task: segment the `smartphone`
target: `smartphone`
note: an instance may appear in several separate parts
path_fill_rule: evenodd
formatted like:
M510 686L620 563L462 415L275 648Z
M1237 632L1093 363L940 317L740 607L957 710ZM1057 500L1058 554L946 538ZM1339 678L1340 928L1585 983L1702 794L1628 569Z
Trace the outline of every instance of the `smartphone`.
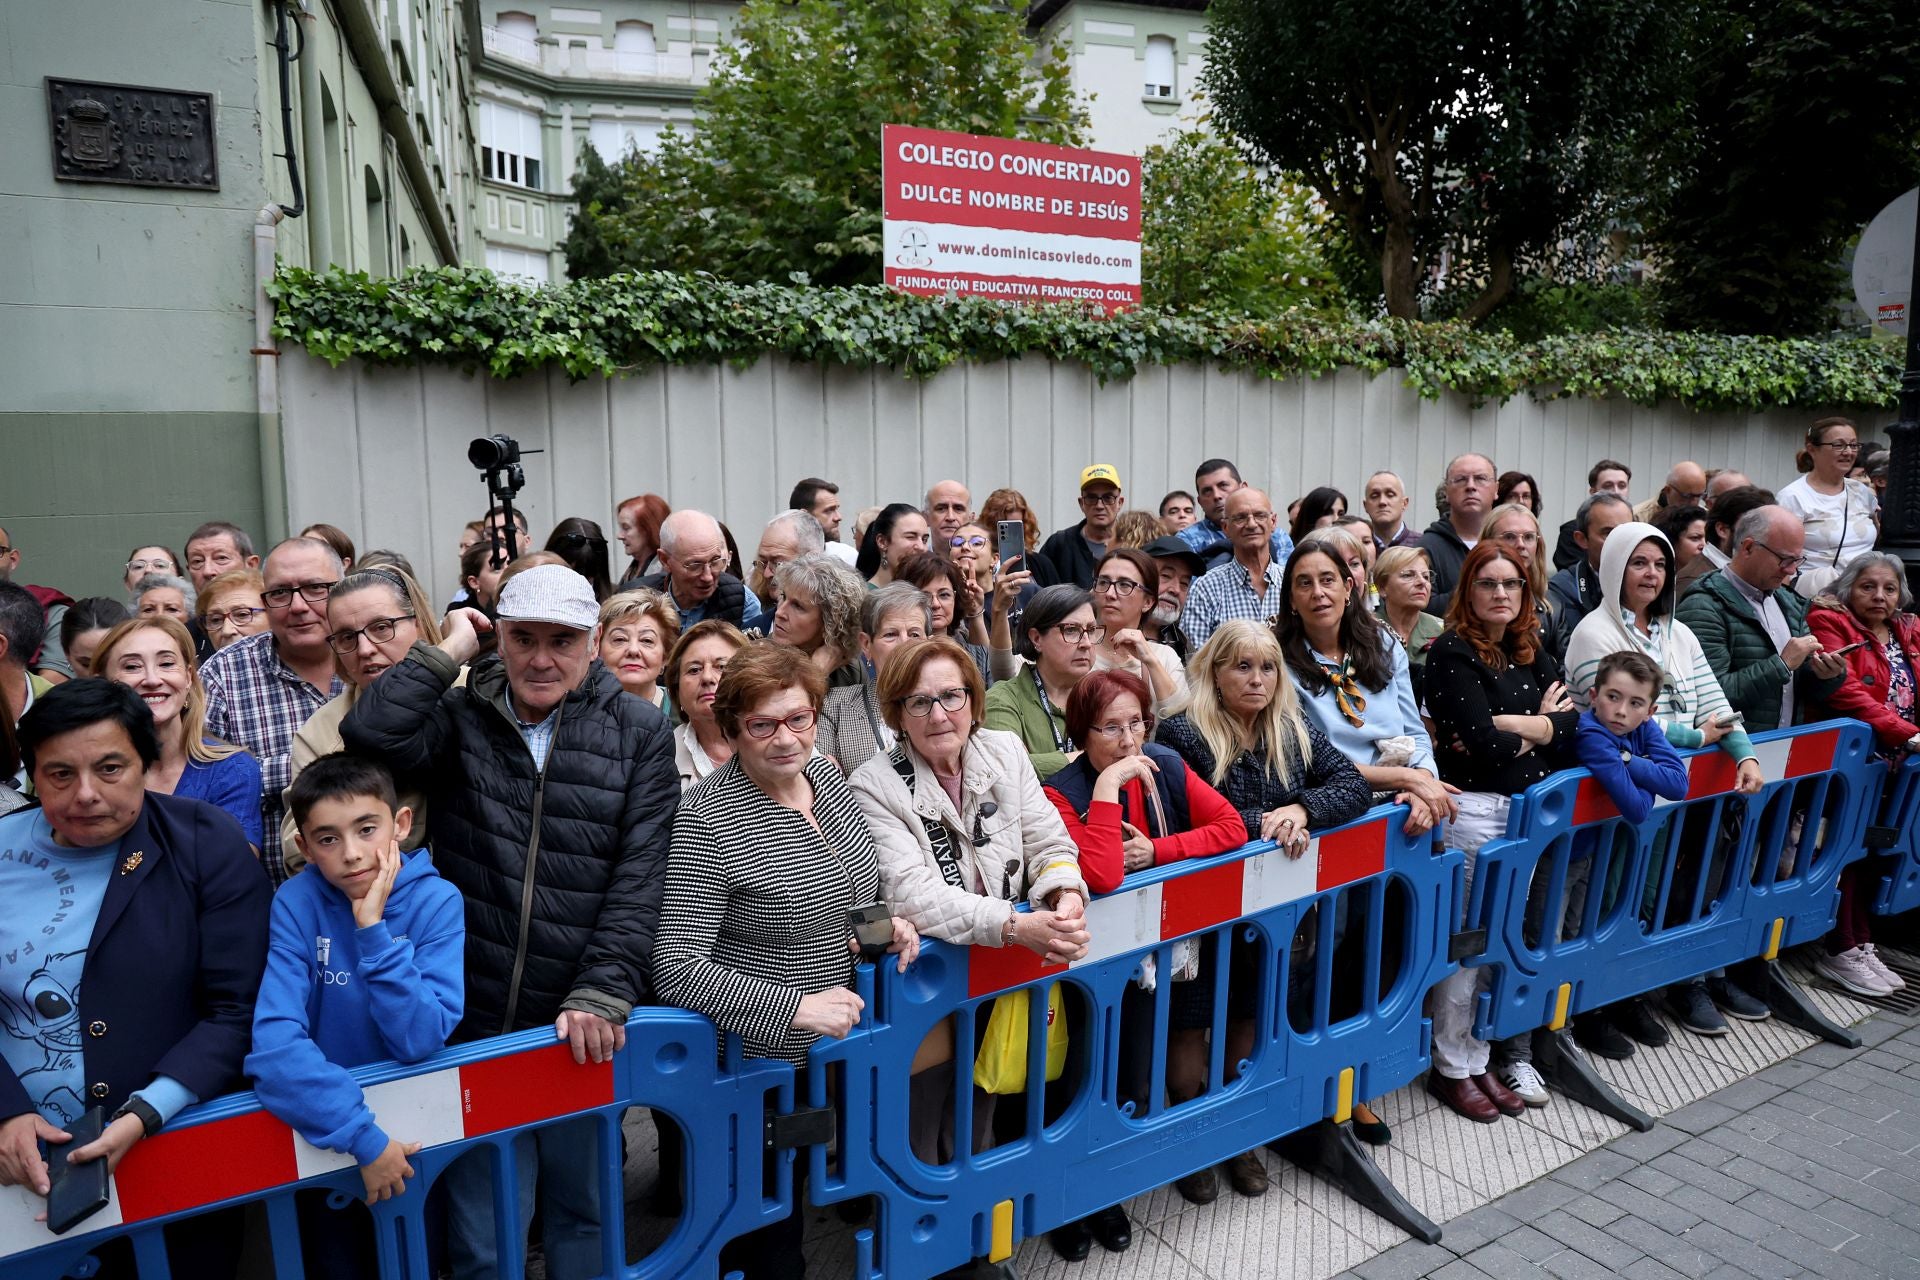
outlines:
M1860 641L1842 647L1838 649L1824 651L1824 656L1839 657L1865 647L1867 641Z
M862 961L873 961L886 954L893 941L892 914L884 902L848 909L848 921L858 943Z
M1017 572L1025 568L1024 557L1026 532L1023 520L1002 520L997 522L996 560L1003 562L1017 553L1020 563L1007 566L1006 572Z
M78 1165L68 1163L67 1154L98 1140L105 1126L105 1108L93 1107L75 1122L64 1127L72 1135L69 1142L53 1145L41 1144L48 1168L50 1189L47 1198L47 1225L54 1234L62 1234L106 1206L109 1200L108 1163L103 1157Z
M1741 717L1739 712L1732 710L1727 710L1714 715L1712 723L1716 726L1722 728L1731 728L1740 723Z

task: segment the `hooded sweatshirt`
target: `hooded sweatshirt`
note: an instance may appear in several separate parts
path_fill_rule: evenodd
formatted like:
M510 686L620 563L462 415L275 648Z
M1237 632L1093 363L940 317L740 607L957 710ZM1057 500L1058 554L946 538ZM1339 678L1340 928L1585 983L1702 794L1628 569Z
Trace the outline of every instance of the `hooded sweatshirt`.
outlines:
M1650 524L1632 522L1615 528L1603 546L1599 574L1602 600L1575 628L1566 653L1567 688L1578 706L1586 709L1601 660L1611 653L1633 649L1653 659L1662 669L1663 679L1652 715L1660 721L1670 744L1680 749L1704 746L1704 734L1698 726L1731 707L1693 632L1673 616L1672 548L1666 537ZM1624 575L1633 552L1648 539L1664 548L1669 568L1668 587L1649 608L1649 632L1642 632L1622 603ZM1745 729L1737 727L1720 739L1720 747L1737 761L1756 757Z
M380 921L362 930L354 923L351 900L312 866L288 879L273 899L269 953L255 1012L252 1049L243 1066L264 1106L315 1146L348 1153L363 1167L379 1157L388 1143L348 1068L384 1060L415 1062L445 1047L463 1009L464 905L457 890L437 874L426 850L406 854Z

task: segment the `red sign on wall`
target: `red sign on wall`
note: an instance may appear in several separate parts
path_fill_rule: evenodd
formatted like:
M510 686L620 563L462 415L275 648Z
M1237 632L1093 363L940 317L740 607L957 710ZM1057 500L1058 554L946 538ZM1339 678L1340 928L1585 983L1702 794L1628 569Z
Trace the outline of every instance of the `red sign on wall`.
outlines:
M1091 301L1112 312L1140 302L1141 161L1132 156L888 124L883 130L885 281L891 288L922 295L956 293L1033 303Z

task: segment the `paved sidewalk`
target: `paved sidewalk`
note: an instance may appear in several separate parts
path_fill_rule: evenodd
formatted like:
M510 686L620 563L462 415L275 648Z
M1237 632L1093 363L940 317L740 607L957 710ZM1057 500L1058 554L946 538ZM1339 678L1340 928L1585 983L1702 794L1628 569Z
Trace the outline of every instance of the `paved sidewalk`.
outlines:
M1572 1280L1616 1276L1640 1280L1773 1280L1799 1276L1907 1280L1920 1275L1920 1030L1913 1016L1885 1010L1855 1028L1866 1044L1854 1051L1820 1043L1664 1117L1652 1132L1624 1136L1509 1195L1446 1223L1440 1245L1406 1242L1349 1270L1359 1280Z

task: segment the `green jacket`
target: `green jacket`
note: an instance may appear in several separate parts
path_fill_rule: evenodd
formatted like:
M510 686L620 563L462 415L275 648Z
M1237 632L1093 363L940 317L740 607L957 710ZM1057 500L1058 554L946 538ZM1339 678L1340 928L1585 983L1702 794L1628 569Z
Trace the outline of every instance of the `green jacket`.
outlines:
M1678 604L1674 616L1693 631L1731 706L1742 714L1748 733L1780 728L1780 697L1789 680L1797 680L1795 707L1801 713L1824 702L1844 681L1845 675L1829 680L1817 677L1809 663L1802 663L1797 673L1787 668L1748 599L1718 570L1700 579ZM1808 635L1807 602L1785 587L1773 592L1794 637Z
M1058 749L1058 743L1069 741L1063 709L1043 706L1040 687L1024 665L1016 675L996 682L986 693L985 727L1015 733L1027 748L1037 775L1043 782L1068 764L1066 753Z

